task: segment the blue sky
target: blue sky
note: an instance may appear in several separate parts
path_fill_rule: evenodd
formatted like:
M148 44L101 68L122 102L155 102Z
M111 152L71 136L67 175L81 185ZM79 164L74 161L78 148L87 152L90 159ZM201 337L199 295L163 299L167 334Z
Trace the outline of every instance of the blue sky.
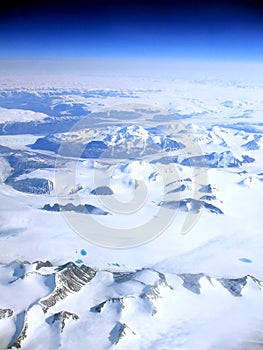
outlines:
M263 8L252 1L241 1L237 2L225 1L170 1L164 0L157 3L145 1L137 2L127 2L99 0L91 2L78 0L69 2L56 0L51 2L45 1L27 1L21 0L17 3L11 2L3 6L0 12L0 58L21 58L60 57L67 58L71 57L129 58L157 59L226 60L242 60L263 61Z

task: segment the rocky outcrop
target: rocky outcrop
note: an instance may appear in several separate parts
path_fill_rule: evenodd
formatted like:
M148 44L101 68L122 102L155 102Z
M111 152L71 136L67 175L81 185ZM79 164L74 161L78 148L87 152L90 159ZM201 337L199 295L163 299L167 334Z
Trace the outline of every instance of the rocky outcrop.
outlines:
M77 206L71 203L65 204L67 205L63 205L56 203L54 205L46 204L42 207L42 209L47 211L58 212L62 211L65 212L70 211L83 214L103 215L108 215L109 213L95 206L88 204L81 204L77 205Z
M186 198L179 201L172 200L170 201L164 201L159 203L160 206L162 206L166 207L170 209L174 209L175 210L179 208L180 209L187 212L199 213L202 208L206 208L209 212L217 214L223 214L223 211L218 207L214 205L203 200L200 200L192 198Z
M238 297L242 295L242 291L245 285L247 284L248 276L246 276L242 278L232 279L226 279L224 278L219 280L221 283L233 296Z
M120 310L124 309L125 305L124 304L124 297L119 297L115 298L111 298L106 300L99 304L95 306L90 308L90 310L91 312L100 313L106 304L113 304L117 306L119 310Z
M79 319L79 316L74 313L73 313L66 311L62 311L57 313L56 313L48 318L46 321L49 324L53 324L56 322L60 322L61 333L63 333L64 327L65 329L66 324L69 320L73 320L75 321Z
M110 187L106 186L100 186L96 188L91 191L90 194L95 195L113 195L114 193Z
M117 322L113 329L111 331L108 339L110 340L111 344L117 345L121 339L125 337L126 335L131 334L135 335L136 333L129 328L125 323Z
M17 180L7 183L10 185L15 189L22 192L41 195L42 194L49 194L52 192L53 188L53 182L50 180L43 178L27 178L25 179Z
M66 298L70 294L78 292L85 285L92 279L96 276L96 271L93 269L84 265L79 267L72 263L70 263L58 268L55 277L55 284L56 286L53 292L46 298L40 300L40 304L45 312L50 308L54 306L57 302Z
M188 273L186 274L182 274L178 275L183 281L183 287L189 290L193 293L198 294L200 294L201 286L199 282L200 280L204 275L205 274L192 274Z
M13 314L13 310L11 309L0 309L0 320L3 319L11 317Z
M242 155L240 156L234 155L232 151L225 151L220 153L214 152L204 155L185 158L183 160L179 161L180 164L188 166L199 167L222 168L233 168L242 166L242 165L247 163L251 163L255 161L255 159L246 155Z

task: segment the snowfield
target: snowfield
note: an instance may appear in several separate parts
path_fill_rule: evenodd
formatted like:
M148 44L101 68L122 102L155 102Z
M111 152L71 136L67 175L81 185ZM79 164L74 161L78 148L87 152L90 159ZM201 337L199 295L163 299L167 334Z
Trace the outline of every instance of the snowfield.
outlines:
M65 80L53 85L47 80L39 87L28 84L0 90L0 290L0 350L13 349L32 350L109 349L258 350L263 345L263 273L262 269L263 139L262 117L263 113L263 83L248 80L192 79L94 78L94 82L81 80L78 85ZM61 127L65 114L77 121L77 125L66 131ZM46 126L55 116L56 122L47 133ZM16 108L4 107L13 100ZM86 117L85 129L78 127ZM101 113L108 106L108 114ZM20 98L14 98L17 89ZM128 106L123 114L123 105Z
M9 122L13 123L16 122L27 122L31 121L33 122L42 121L49 116L43 113L35 112L29 110L11 109L4 108L0 107L0 123L4 123Z

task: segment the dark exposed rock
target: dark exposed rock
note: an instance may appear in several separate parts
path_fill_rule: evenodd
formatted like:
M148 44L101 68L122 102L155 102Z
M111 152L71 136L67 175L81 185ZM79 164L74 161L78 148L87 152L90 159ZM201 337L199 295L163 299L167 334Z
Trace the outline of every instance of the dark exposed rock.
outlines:
M160 206L164 206L170 209L174 209L175 210L179 208L184 211L196 213L199 213L200 211L203 207L210 211L212 213L219 214L223 214L223 211L219 208L213 205L202 200L199 200L191 198L187 198L179 201L172 200L170 201L164 201L159 203Z
M113 195L114 193L110 187L106 186L100 186L94 189L90 192L93 195Z
M176 141L169 138L164 138L161 143L161 148L165 151L169 152L170 151L174 151L176 150L185 148L185 146L181 143Z
M105 301L95 306L90 308L90 310L91 312L100 313L106 304L111 304L109 303L116 304L119 308L120 310L124 309L124 297L118 297L116 298L112 298L108 299Z
M23 151L16 151L5 158L13 169L9 179L8 178L6 182L10 181L14 181L15 178L20 175L29 173L37 169L55 168L56 164L56 158L51 156L37 153L33 152Z
M63 333L63 331L66 325L67 320L75 320L75 321L79 319L79 316L74 313L73 313L66 311L62 311L53 315L46 319L46 322L51 325L52 323L53 325L56 321L60 321L61 323L61 333Z
M57 203L56 203L52 206L49 204L45 204L42 209L48 211L52 211L57 212L61 211L61 206Z
M186 274L181 274L177 275L183 280L183 286L187 289L196 294L200 294L200 291L201 287L199 282L200 278L204 276L204 274L192 274L188 273Z
M13 314L13 310L9 309L0 309L0 320L2 319L11 317Z
M46 137L37 139L35 143L29 146L33 149L46 150L51 151L57 153L59 149L60 145L60 144L49 138L51 137L48 136Z
M131 334L135 335L136 333L129 328L125 323L117 322L113 329L111 331L108 338L111 343L115 345L118 344L121 339L127 334Z
M114 282L121 283L127 282L128 281L136 277L136 272L113 272L112 275L113 273Z
M204 201L203 206L207 209L212 213L219 214L223 214L223 211L219 208L209 203L205 202Z
M51 307L55 305L59 301L64 299L70 294L78 292L81 288L94 278L96 274L96 270L93 269L84 265L80 267L72 263L70 263L63 267L56 274L55 278L55 282L56 286L54 290L49 296L45 298L40 300L40 304L45 312Z
M79 184L78 184L68 192L70 193L68 194L74 194L78 192L83 189L83 186Z
M82 158L98 158L102 156L104 152L108 150L108 146L102 141L92 141L88 143L84 149L81 155Z
M70 203L69 203L65 205L61 205L57 203L56 203L52 206L49 204L45 204L42 209L48 211L58 212L61 211L73 211L77 213L87 214L102 215L108 215L109 213L95 206L89 204L79 205L75 206L74 204Z
M255 161L255 159L246 155L242 155L240 159L234 156L232 152L230 151L226 151L220 153L214 152L204 155L189 157L184 159L179 163L186 166L202 167L219 168L224 168L226 167L233 168L242 166L243 164L250 163Z
M42 178L25 178L27 179L17 180L7 183L10 185L15 189L19 191L34 194L50 194L53 189L53 181Z
M245 148L247 150L259 150L260 148L260 147L259 143L255 140L252 140L248 142L247 143L242 145L241 147Z
M212 193L214 189L211 184L207 184L209 185L201 185L200 190L199 188L199 192L210 193L210 194Z
M242 294L241 295L242 290L247 283L247 276L246 276L242 278L232 279L219 279L220 282L232 295L237 296L241 296Z
M46 262L40 261L35 262L36 264L36 270L38 270L42 268L43 267L51 267L53 266L51 262L49 261L44 261Z
M157 308L155 304L158 299L162 298L160 288L162 286L166 286L164 282L163 281L159 281L154 285L147 285L144 289L140 296L143 300L147 300L150 304L152 309L152 316L156 314L157 312Z
M173 289L168 284L166 280L165 274L152 270L158 274L159 280L153 285L146 285L143 290L143 291L140 295L140 296L143 300L147 300L150 304L152 309L152 316L154 316L157 312L157 310L156 303L158 299L162 298L161 290L162 288L166 288Z
M214 195L205 195L203 196L199 199L203 200L207 200L210 201L215 200L218 198Z
M168 194L182 192L186 190L187 189L186 185L182 184L181 186L177 187L177 188L172 190L168 192Z

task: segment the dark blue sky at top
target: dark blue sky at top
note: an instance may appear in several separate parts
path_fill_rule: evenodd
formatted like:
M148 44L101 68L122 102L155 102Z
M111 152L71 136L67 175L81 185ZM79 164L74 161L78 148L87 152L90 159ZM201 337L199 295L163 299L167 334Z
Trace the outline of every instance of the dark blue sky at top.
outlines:
M170 1L164 0L157 3L145 1L136 2L132 1L127 2L99 0L91 2L78 0L69 2L56 0L52 1L29 1L19 0L15 2L11 0L1 5L0 16L0 57L6 58L17 57L72 57L149 58L227 60L250 60L263 61L263 7L254 1L182 1Z

